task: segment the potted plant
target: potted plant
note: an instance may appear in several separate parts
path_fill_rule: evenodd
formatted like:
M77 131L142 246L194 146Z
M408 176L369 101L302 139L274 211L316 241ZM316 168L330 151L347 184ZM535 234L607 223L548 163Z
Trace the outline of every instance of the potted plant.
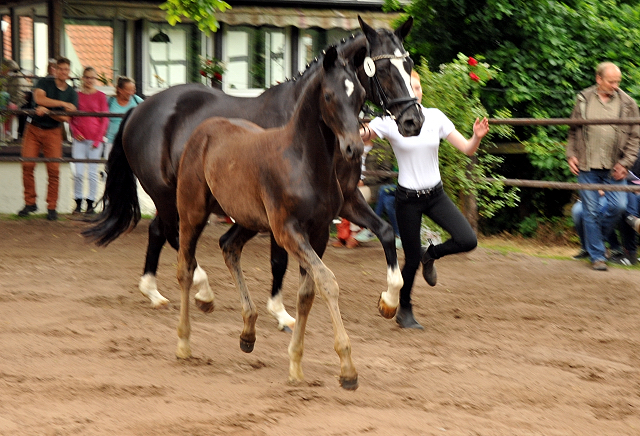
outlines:
M208 58L200 56L200 74L210 80L211 86L214 87L221 88L221 83L223 75L226 69L224 63L220 60L214 57Z

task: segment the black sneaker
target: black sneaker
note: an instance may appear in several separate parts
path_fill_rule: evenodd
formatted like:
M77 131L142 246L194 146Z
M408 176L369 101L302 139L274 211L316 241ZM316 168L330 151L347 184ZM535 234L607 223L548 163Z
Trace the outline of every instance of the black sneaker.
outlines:
M408 328L413 329L424 330L424 327L417 322L414 317L411 306L409 307L404 307L400 306L397 310L395 318L396 322L400 328Z
M427 283L431 286L435 286L437 283L437 272L434 263L435 259L430 256L428 252L428 247L422 245L421 250L422 257L421 258L421 262L423 266L422 274Z
M34 203L34 205L25 205L25 207L16 214L20 217L26 217L30 215L32 213L37 211L37 207Z
M625 217L625 222L631 227L638 233L640 233L640 218L638 218L632 215L627 215L626 219Z
M616 252L612 254L608 260L612 263L625 266L631 266L632 262L624 253L620 252Z
M58 215L56 210L54 209L48 209L47 214L47 220L52 221L57 221L58 219Z
M586 250L582 249L581 249L577 254L573 256L573 259L579 260L588 258L589 256L589 254Z

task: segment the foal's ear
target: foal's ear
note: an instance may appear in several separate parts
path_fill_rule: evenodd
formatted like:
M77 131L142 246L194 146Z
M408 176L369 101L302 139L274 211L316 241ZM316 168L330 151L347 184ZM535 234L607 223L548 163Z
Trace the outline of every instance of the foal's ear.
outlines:
M370 41L375 37L377 33L375 29L374 29L370 26L358 15L358 20L361 28L367 40Z
M367 47L361 47L355 54L352 59L353 67L356 69L363 65L364 61L368 54L368 50Z
M328 71L335 66L335 63L338 56L337 48L334 46L330 46L326 51L323 61L323 66L324 70Z
M413 17L410 16L398 29L396 29L394 33L395 33L398 38L402 41L404 41L405 37L408 35L412 27L413 23Z

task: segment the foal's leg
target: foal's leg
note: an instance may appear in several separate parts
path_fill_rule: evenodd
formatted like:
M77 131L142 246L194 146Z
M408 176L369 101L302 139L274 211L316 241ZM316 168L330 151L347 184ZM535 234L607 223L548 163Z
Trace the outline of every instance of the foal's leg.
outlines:
M395 235L391 225L379 217L366 202L359 190L356 190L352 196L347 197L339 214L342 217L358 225L369 229L376 235L382 244L385 254L387 265L387 279L388 287L387 291L382 292L378 302L378 308L381 315L388 319L392 318L395 314L399 303L399 291L403 285L403 281L397 258L397 253L395 243Z
M272 283L271 297L267 300L267 309L272 316L278 321L278 329L287 332L291 332L295 324L295 318L291 317L286 310L284 305L281 291L284 276L286 272L288 260L288 253L274 241L273 234L271 234L271 266L273 282ZM237 229L238 225L234 224L220 239L220 244L233 243L233 239L238 236Z
M257 317L257 310L250 296L241 267L240 261L242 249L246 242L252 238L257 232L242 227L238 225L234 225L232 229L220 241L220 245L222 249L225 262L233 278L240 293L242 308L242 315L244 323L243 331L240 336L240 347L242 351L249 353L253 351L256 338L256 334L255 325Z
M215 307L214 294L209 285L207 273L197 264L193 276L193 280L192 287L197 291L194 297L195 302L198 308L205 313L209 313L213 311ZM179 243L178 222L174 225L165 227L165 232L168 241L172 247L178 251L179 249ZM207 214L203 226L203 228L207 225L209 213Z
M180 225L180 248L178 251L178 261L177 276L181 289L181 300L179 324L177 329L179 339L176 354L178 358L188 358L192 355L189 342L190 332L189 307L189 292L194 280L193 276L197 265L195 254L197 242L206 224L208 213L201 213L200 217L196 216L196 213L188 211L189 217L183 220Z
M282 287L284 276L286 272L288 261L288 255L285 249L279 246L271 233L271 267L273 280L272 285L271 296L267 302L267 308L270 314L275 317L278 322L278 329L288 332L291 332L295 324L295 318L291 317L286 310L283 302L282 291Z
M148 236L148 243L145 261L145 265L143 274L139 282L139 291L150 300L153 308L165 307L170 301L160 294L157 288L156 276L160 254L164 244L167 240L164 233L164 229L159 216L156 216L149 225Z
M340 384L344 389L355 390L358 386L358 375L351 358L351 345L342 321L338 304L339 288L334 275L324 264L320 257L324 252L329 237L328 226L322 234L315 236L312 246L301 233L291 229L276 237L288 251L299 263L301 267L306 270L316 288L324 298L327 303L332 322L334 333L334 347L340 359L341 368L340 377ZM314 298L313 287L309 278L301 276L301 286L298 293L297 320L289 347L290 363L290 369L289 378L292 383L302 381L303 377L301 366L304 342L304 333L308 316Z
M309 313L315 297L315 286L312 277L302 268L300 268L300 282L297 301L296 311L297 321L294 327L293 334L288 348L288 352L290 357L289 378L289 383L296 384L304 379L301 363L304 347L304 335Z

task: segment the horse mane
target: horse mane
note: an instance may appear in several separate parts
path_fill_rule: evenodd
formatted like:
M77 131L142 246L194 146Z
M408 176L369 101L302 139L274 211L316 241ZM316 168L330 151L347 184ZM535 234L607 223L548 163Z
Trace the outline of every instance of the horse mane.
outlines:
M361 38L365 38L364 34L361 32L356 34L351 34L350 38L344 38L337 44L332 44L326 47L314 60L307 64L305 70L299 72L291 78L287 78L284 83L291 82L295 82L309 75L316 71L318 67L321 63L323 59L327 49L335 46L340 54L346 48L353 44Z

